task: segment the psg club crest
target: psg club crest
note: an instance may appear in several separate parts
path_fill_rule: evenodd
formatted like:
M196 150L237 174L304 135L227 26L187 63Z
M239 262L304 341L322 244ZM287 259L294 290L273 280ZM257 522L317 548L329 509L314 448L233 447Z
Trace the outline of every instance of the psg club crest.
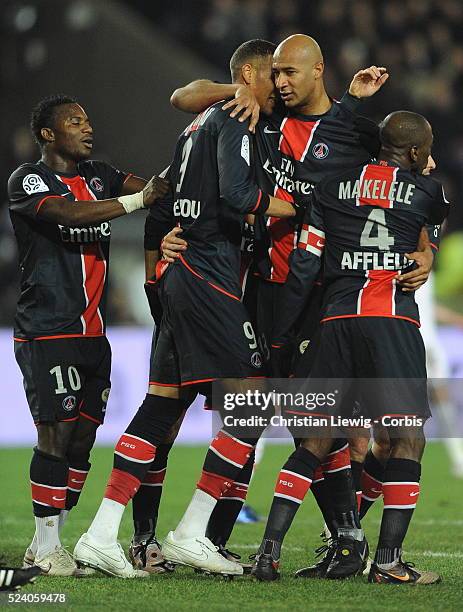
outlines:
M262 360L261 356L259 352L254 352L251 357L251 363L253 367L257 368L261 368L262 366Z
M312 149L312 153L315 158L318 159L324 159L328 156L329 152L329 147L324 143L316 143Z
M93 177L90 181L90 186L94 191L98 192L102 192L104 188L103 182L101 178L97 177Z
M65 411L70 412L75 408L76 404L76 397L71 395L66 397L65 397L62 402L62 406Z

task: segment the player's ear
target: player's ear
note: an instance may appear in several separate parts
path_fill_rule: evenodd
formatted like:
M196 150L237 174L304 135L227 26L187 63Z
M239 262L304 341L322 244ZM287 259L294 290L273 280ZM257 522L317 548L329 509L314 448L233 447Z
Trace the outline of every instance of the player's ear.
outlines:
M42 128L41 131L41 135L44 140L48 143L56 141L55 140L54 131L50 128Z
M324 64L321 60L315 64L314 65L313 69L314 79L318 79L322 78L324 71Z
M253 77L253 73L254 71L253 66L249 63L245 63L241 68L241 75L243 80L246 85L250 85L252 81Z
M415 144L414 146L412 146L409 152L410 157L412 161L412 162L416 162L418 157L418 148Z

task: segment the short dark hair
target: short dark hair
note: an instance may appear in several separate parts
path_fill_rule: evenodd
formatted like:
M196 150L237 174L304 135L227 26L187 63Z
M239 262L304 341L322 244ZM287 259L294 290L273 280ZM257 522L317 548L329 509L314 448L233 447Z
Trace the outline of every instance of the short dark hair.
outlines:
M254 39L242 43L234 52L230 60L230 67L231 77L234 82L237 79L242 66L247 62L255 58L261 58L273 55L276 48L274 43L261 39Z
M53 127L55 118L55 112L56 108L62 105L67 104L77 103L77 100L71 96L63 94L53 94L39 101L32 110L30 124L31 130L39 146L43 146L45 142L41 134L42 128Z

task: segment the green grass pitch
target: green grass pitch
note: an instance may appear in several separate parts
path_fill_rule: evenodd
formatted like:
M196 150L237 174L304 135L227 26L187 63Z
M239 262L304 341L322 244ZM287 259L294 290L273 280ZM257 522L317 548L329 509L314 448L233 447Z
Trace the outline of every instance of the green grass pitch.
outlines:
M178 569L173 575L156 577L147 580L123 581L98 575L81 580L41 578L21 592L66 593L67 604L52 604L67 610L171 610L175 612L179 610L315 610L388 610L414 611L431 610L462 610L463 550L463 484L448 474L447 460L443 447L437 443L428 445L425 455L421 498L405 543L405 559L414 561L419 567L436 570L443 575L443 583L433 586L417 587L368 585L364 577L342 582L296 580L292 576L295 570L313 561L313 548L320 544L319 536L321 520L310 493L300 510L285 542L282 564L282 578L278 583L265 584L257 583L248 577L227 581L218 578L198 576L189 568ZM26 449L1 449L0 454L0 554L7 563L19 564L33 531L28 476L28 467L31 451ZM158 529L159 538L176 525L191 496L199 474L205 448L180 446L172 451L166 479ZM63 543L72 550L77 538L88 526L99 504L112 461L112 449L96 448L92 456L93 466L79 505L72 513L63 533ZM267 514L270 505L275 478L291 447L284 445L268 445L263 460L250 487L249 502L262 514ZM231 547L245 557L254 552L263 532L263 524L236 526L230 542ZM378 531L381 506L378 502L363 522L370 545L374 549ZM127 509L119 535L125 548L131 536L131 510ZM20 606L37 610L40 605Z

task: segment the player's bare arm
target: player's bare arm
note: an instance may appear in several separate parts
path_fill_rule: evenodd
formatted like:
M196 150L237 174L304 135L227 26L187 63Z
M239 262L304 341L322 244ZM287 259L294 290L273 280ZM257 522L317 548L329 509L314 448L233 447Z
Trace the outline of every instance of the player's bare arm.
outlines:
M215 103L235 95L240 87L240 84L224 84L218 83L205 79L200 79L194 81L183 87L176 89L171 96L170 101L175 108L184 112L197 113L202 112L211 105Z
M427 281L431 272L434 260L434 254L431 247L427 229L424 226L421 231L417 251L405 254L408 260L415 262L415 267L412 271L402 275L399 272L397 279L401 287L404 292L416 291L420 287Z
M51 196L44 201L37 214L43 220L60 224L77 226L108 221L132 212L138 209L151 207L156 200L166 195L170 187L169 181L154 175L141 191L131 195L124 195L117 198L99 201L82 201L72 202L60 196Z
M384 67L371 66L371 67L358 71L354 76L349 87L349 94L358 98L365 98L370 97L376 93L385 83L389 77L389 75L386 68Z

